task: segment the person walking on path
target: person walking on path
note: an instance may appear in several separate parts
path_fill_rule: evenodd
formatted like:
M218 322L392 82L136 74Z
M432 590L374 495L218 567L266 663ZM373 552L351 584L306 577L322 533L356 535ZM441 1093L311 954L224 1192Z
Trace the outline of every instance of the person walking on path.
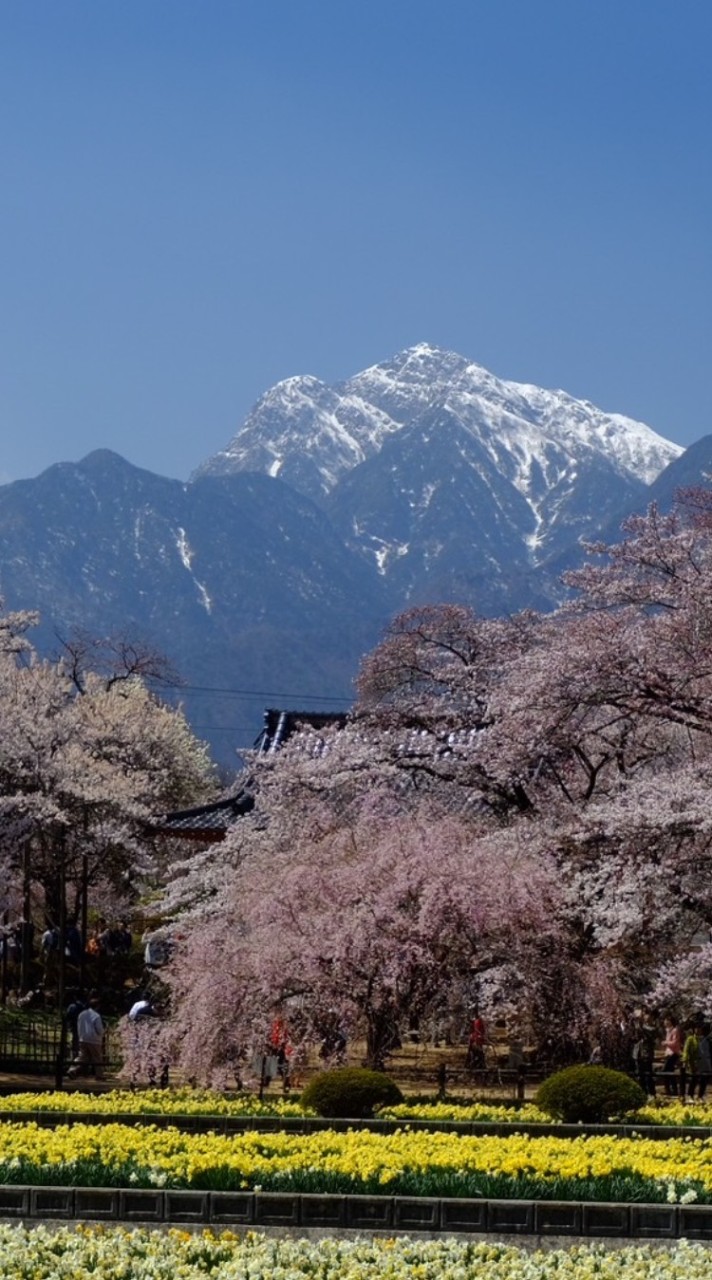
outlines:
M104 1025L98 1008L100 1000L95 996L90 999L88 1007L78 1014L77 1029L79 1045L77 1055L67 1074L69 1078L76 1078L82 1068L93 1067L97 1079L103 1079L104 1039Z

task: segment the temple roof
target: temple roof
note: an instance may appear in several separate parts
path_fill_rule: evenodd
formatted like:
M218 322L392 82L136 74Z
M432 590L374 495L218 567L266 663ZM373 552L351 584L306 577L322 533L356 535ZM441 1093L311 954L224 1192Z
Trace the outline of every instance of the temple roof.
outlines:
M237 787L232 794L212 803L183 810L169 812L156 819L151 825L152 831L157 834L209 843L222 840L228 830L236 821L254 808L255 801L249 772L245 770L238 778ZM300 725L306 724L316 729L345 724L345 713L329 713L289 711L267 708L264 714L264 726L254 745L257 754L276 753Z

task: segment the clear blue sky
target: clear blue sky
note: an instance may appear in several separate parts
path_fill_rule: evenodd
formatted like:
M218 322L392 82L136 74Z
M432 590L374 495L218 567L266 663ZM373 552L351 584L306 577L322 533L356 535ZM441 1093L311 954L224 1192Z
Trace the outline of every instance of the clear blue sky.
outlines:
M227 441L257 396L277 379L301 372L336 381L421 339L457 350L505 377L556 386L633 416L686 444L712 431L710 392L712 180L711 0L152 0L0 0L0 477L18 479L101 446L115 449L137 465L180 478Z

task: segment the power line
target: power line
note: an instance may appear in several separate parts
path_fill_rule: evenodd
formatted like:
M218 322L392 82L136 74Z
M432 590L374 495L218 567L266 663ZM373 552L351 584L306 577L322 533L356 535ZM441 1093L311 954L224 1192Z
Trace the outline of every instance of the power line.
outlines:
M332 702L350 705L354 700L353 695L345 695L341 696L297 693L291 692L225 688L184 684L175 689L168 689L163 693L173 693L178 696L185 691L189 691L193 693L222 694L239 697L259 697L265 699L289 699L316 702Z
M224 726L208 725L192 724L191 727L195 732L219 732L244 733L246 726Z

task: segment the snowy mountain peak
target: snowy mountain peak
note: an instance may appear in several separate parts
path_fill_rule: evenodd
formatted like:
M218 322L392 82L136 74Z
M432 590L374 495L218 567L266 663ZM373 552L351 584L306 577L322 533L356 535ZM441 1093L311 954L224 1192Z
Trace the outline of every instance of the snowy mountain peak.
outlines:
M322 500L346 474L380 451L387 439L438 407L448 409L530 504L536 521L543 494L575 476L582 466L603 460L608 468L627 480L649 484L682 450L643 424L616 413L608 413L563 391L504 380L460 354L421 342L331 387L313 375L294 376L277 383L260 398L228 446L204 464L198 474L256 470L280 476L312 498Z

